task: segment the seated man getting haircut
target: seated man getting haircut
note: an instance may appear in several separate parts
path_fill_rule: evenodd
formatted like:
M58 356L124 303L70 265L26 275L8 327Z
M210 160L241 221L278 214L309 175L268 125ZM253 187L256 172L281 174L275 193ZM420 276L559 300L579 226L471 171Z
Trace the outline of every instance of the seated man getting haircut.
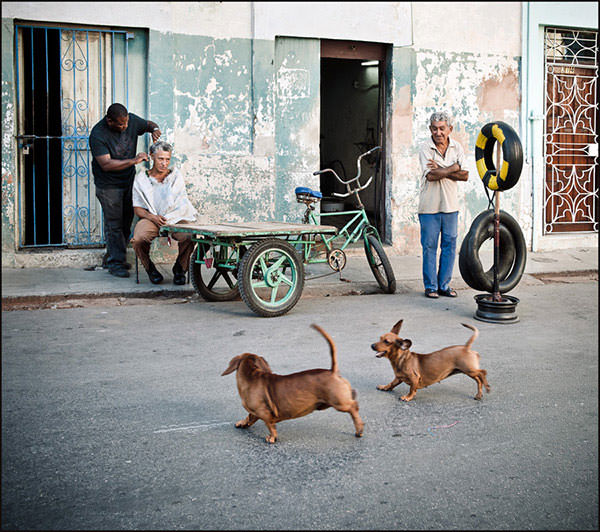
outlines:
M135 226L133 238L131 242L136 254L148 274L150 281L154 284L162 283L163 277L149 257L151 243L159 234L160 228L166 224L174 224L180 222L193 222L198 214L188 198L183 177L178 169L169 169L172 152L172 145L159 140L150 147L149 152L153 165L150 170L140 170L136 175L133 186L132 199L134 212L140 219ZM174 275L173 282L177 285L183 285L186 281L185 274L189 266L190 257L194 246L190 234L180 233L173 233L172 237L178 241L178 256L172 270Z

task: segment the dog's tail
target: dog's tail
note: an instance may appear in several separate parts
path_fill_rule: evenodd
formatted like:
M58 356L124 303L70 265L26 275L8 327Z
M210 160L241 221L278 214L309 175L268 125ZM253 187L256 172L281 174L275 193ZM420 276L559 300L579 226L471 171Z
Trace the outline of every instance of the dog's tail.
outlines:
M477 328L473 326L468 324L462 323L463 326L472 330L474 333L464 346L470 349L472 345L477 338L479 334L479 332Z
M315 324L312 324L311 327L320 332L323 337L327 340L330 346L331 357L332 359L332 364L331 371L334 373L338 373L337 353L337 349L333 340L328 333L323 330L322 328Z

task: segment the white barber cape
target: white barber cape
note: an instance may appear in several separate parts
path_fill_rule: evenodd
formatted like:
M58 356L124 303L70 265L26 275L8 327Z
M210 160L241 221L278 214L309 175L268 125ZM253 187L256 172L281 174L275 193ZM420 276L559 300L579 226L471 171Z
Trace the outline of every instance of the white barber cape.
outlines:
M133 186L132 197L133 207L140 207L147 210L152 214L165 217L168 224L174 224L182 220L195 221L197 212L188 198L184 180L178 168L174 168L162 182L158 182L155 178L149 176L147 170L141 170L136 174Z

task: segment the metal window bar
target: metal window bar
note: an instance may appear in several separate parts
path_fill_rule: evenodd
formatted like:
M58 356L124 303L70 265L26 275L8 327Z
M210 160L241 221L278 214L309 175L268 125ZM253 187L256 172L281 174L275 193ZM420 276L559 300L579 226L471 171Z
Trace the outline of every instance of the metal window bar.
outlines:
M597 88L598 56L597 31L546 27L544 38L544 95L545 107L543 156L546 168L551 167L552 185L544 184L544 234L561 233L598 232L598 215L597 208L598 196L596 156L591 163L558 164L557 155L574 156L587 156L590 142L575 142L576 136L588 135L591 143L597 143ZM554 85L553 99L549 100L548 93L549 76L555 76L555 70L564 79L570 79L572 83L571 93L566 95L566 89L561 89L561 100ZM589 102L577 94L576 78L584 80L590 91ZM563 125L556 115L557 111L568 115L573 110L569 103L569 98L577 100L578 108ZM556 142L553 137L559 133L562 137L562 142ZM545 219L548 209L552 215L549 223ZM591 182L591 191L584 188L587 181ZM580 230L591 225L594 229ZM589 125L584 121L589 116ZM582 69L577 75L575 69ZM548 126L553 128L548 133ZM549 117L550 107L553 111ZM576 219L579 214L581 220Z
M116 59L115 54L116 43L122 38L124 49L124 68L123 93L128 107L128 39L133 36L124 31L60 26L46 26L15 24L17 130L18 150L30 145L34 148L42 142L46 142L46 163L45 167L47 212L46 221L46 239L39 237L38 225L41 221L35 208L39 200L36 181L43 178L44 170L36 167L34 158L31 163L32 180L31 191L26 190L24 174L19 177L17 185L18 197L18 241L21 248L80 246L94 246L103 244L105 239L103 215L100 215L98 236L92 234L91 208L97 200L91 193L92 178L88 140L92 120L98 120L103 116L106 107L105 80L103 66L107 62L103 50L106 40L110 37L111 57L111 102L115 100L116 89L115 80ZM58 31L59 51L58 80L60 92L61 136L50 135L49 54L48 30ZM60 161L61 243L51 243L52 222L50 204L52 200L50 186L50 140L60 141ZM45 68L46 112L46 135L37 135L35 127L38 123L35 114L35 83L37 53L45 53L42 63ZM99 101L100 117L92 117L90 110L90 33L98 34L98 73ZM29 89L24 86L25 79L20 65L25 49L21 45L28 36L30 44L31 80ZM27 206L26 194L31 194L32 216L32 242L26 242L24 210ZM31 100L31 116L30 131L25 131L24 112L21 108L27 98L21 94L21 90L30 90ZM77 100L76 88L77 71L85 70L85 99ZM74 189L74 205L65 205L65 183L71 178ZM63 76L72 70L73 89L72 100L63 88ZM69 58L62 56L63 31L71 36L71 54ZM34 30L43 31L43 47L36 48L34 41ZM77 41L77 33L85 35L85 53ZM87 191L87 198L80 198L80 178ZM70 224L65 224L65 216L71 216ZM79 206L80 199L87 201L87 205ZM83 58L77 58L78 50Z

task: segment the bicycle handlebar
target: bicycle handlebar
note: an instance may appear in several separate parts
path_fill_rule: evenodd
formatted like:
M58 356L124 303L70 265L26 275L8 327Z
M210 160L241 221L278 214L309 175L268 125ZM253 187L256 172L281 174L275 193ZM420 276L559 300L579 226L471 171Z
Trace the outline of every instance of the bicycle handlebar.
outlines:
M353 191L345 194L333 192L332 194L333 196L342 197L347 197L356 192L363 190L368 187L371 182L373 178L373 176L371 176L366 183Z
M357 167L358 173L355 177L347 181L343 181L337 174L334 170L330 169L326 169L314 172L313 175L315 176L327 172L333 173L337 180L344 185L348 185L354 181L358 182L359 187L357 191L364 189L371 182L372 176L369 180L363 187L358 180L361 175L361 168L360 164L363 157L369 155L377 150L381 149L381 146L376 146L370 150L360 155L357 160ZM354 192L350 192L346 195L351 195Z

